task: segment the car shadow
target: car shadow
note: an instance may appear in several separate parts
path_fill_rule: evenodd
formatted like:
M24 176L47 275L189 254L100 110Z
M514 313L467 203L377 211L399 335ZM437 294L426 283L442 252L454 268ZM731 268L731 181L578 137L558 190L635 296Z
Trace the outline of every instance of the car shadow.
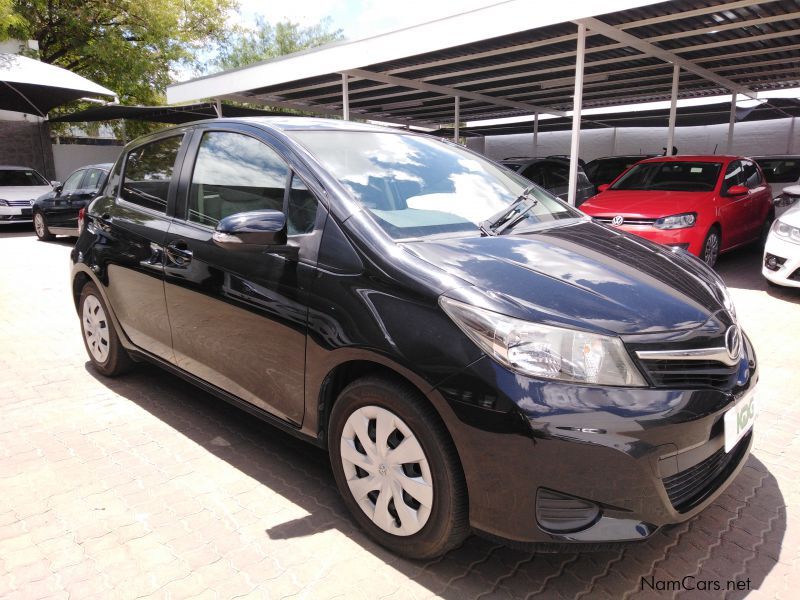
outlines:
M0 224L0 237L14 238L23 237L30 237L35 236L35 234L32 223L15 223L11 224Z
M705 580L719 581L724 592L730 580L750 590L758 589L777 562L786 527L786 506L776 478L758 458L751 455L739 476L714 504L690 521L658 531L648 540L601 552L536 553L512 548L473 535L458 548L438 559L426 562L402 559L372 542L351 520L334 484L326 452L278 430L155 367L143 364L125 377L110 379L100 376L87 361L85 370L115 393L131 401L208 452L308 512L307 516L264 529L263 535L270 540L290 540L336 529L384 562L436 595L452 600L468 597L575 597L589 592L590 597L673 597L677 580L682 585ZM747 589L724 594L729 598L745 597ZM720 597L720 592L702 597Z
M754 244L722 255L714 268L723 279L728 287L733 288L746 289L758 291L764 291L769 295L776 298L792 302L800 302L800 288L794 288L772 285L762 276L761 269L763 250L760 245Z

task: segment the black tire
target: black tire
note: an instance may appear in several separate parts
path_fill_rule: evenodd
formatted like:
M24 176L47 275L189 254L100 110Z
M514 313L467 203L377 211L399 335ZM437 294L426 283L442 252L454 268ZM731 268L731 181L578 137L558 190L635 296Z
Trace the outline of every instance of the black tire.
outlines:
M33 216L34 224L34 230L40 241L51 241L55 239L55 236L49 231L44 214L39 211L36 211ZM40 219L41 223L38 222Z
M700 257L708 266L713 268L718 259L721 245L721 232L718 226L714 224L709 231L704 241L701 251Z
M88 355L95 369L101 374L108 377L115 377L125 373L133 367L134 363L120 342L114 326L110 318L110 314L101 294L94 283L88 281L82 289L79 304L79 311L83 341ZM102 360L98 360L90 347L86 332L86 324L84 316L88 298L93 298L99 303L105 317L102 321L107 332L108 344L107 356Z
M397 554L414 559L427 559L439 556L460 544L469 535L468 501L463 472L454 445L436 411L407 383L380 376L367 376L352 383L343 390L334 404L328 427L328 445L334 478L345 503L356 521L375 541ZM385 409L401 419L409 428L421 446L430 469L433 498L429 516L421 529L411 535L395 535L373 523L355 499L348 485L340 449L346 422L355 411L366 406Z

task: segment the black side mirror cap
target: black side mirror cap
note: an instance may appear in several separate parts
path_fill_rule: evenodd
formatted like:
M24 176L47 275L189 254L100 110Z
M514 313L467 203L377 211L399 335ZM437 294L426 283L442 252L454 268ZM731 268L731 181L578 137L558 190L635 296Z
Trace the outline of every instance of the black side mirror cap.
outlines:
M282 254L296 257L299 248L287 244L287 226L285 213L277 210L260 210L231 215L221 220L218 224L212 238L216 245L227 250L248 250Z

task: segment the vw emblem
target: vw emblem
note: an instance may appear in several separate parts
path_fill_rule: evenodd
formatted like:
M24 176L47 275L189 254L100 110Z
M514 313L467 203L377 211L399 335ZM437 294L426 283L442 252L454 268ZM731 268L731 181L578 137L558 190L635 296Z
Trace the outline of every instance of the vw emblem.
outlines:
M35 201L35 199L30 199L29 203L30 203L31 206L33 206Z
M616 215L611 221L612 225L617 226L618 226L622 225L624 221L624 217L620 215Z
M738 359L741 355L741 346L742 344L741 333L739 329L736 325L732 325L727 330L725 336L725 343L726 349L731 359Z

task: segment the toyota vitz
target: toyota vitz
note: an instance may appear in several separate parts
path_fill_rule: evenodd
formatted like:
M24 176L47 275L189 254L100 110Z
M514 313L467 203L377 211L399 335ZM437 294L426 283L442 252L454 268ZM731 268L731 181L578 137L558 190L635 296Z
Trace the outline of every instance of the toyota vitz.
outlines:
M699 260L596 222L506 169L458 145L407 132L348 122L298 118L210 120L163 131L129 143L113 168L102 194L88 207L84 229L72 253L72 289L88 354L98 373L114 377L141 360L153 362L286 431L328 449L335 482L355 520L380 544L415 559L439 555L458 544L472 530L518 543L581 544L643 540L660 527L689 519L710 504L739 472L751 447L757 365L752 345L738 327L734 307L723 282Z

